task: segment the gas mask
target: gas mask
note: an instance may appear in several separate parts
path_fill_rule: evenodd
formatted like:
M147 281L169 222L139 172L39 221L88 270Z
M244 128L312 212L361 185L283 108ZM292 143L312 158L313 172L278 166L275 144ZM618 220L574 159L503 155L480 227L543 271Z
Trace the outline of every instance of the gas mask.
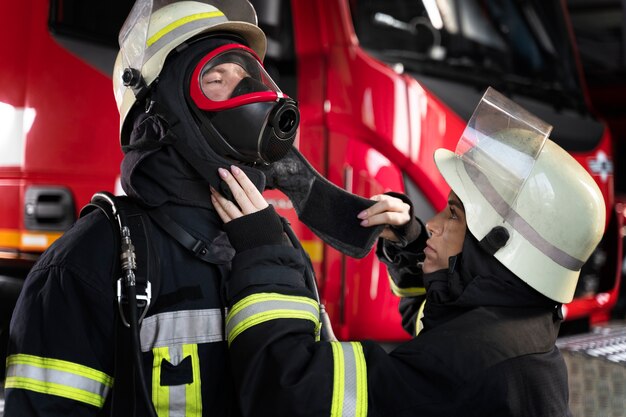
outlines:
M191 75L189 82L189 105L205 138L210 141L212 147L220 155L243 163L267 165L279 160L285 156L294 142L299 121L299 112L294 100L283 94L267 73L254 51L242 44L229 44L218 47L199 60Z
M226 195L227 191L217 173L217 168L240 162L240 167L260 191L269 188L279 189L290 197L300 219L330 245L351 256L362 257L368 253L380 232L380 228L361 228L356 215L374 202L347 192L329 182L312 167L293 145L300 118L295 101L284 95L261 65L267 46L265 35L258 26L254 9L248 0L173 1L169 0L137 0L120 32L120 51L117 57L112 77L116 101L120 115L120 142L125 153L135 150L135 162L130 165L128 178L145 157L164 146L171 146L202 179Z
M345 254L356 257L363 257L369 252L382 228L363 228L358 224L357 213L373 204L370 200L351 194L329 182L312 167L293 145L299 121L299 113L295 101L283 94L267 73L255 53L247 47L238 43L222 45L209 52L197 62L189 78L189 106L200 130L212 149L222 157L230 158L245 164L251 164L265 174L265 187L278 189L285 193L293 203L299 219L325 241ZM221 182L219 190L231 200L230 190ZM336 206L329 202L342 202Z

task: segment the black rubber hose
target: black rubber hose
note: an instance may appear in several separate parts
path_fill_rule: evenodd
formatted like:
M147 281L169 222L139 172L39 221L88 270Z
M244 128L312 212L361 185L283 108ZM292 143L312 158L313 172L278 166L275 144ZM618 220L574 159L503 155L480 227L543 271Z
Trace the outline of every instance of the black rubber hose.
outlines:
M148 388L143 370L143 362L139 334L139 328L136 297L136 289L135 285L127 285L127 290L129 313L129 320L134 358L136 378L139 385L139 389L147 410L150 417L158 417L148 390Z

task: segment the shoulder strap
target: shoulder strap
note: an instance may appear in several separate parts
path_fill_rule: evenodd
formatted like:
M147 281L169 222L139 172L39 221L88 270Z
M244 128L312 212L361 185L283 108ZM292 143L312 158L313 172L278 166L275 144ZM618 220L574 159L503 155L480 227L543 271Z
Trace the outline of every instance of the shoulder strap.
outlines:
M228 241L225 233L221 233L209 243L196 238L188 232L161 209L156 208L149 211L148 213L152 220L175 240L198 258L205 262L218 265L229 264L236 253Z
M129 227L136 256L137 269L136 273L137 287L139 293L145 293L148 282L150 282L152 293L157 294L160 287L160 276L159 265L150 241L149 222L146 210L126 196L115 196L107 192L98 192L93 196L91 201L81 209L79 217L83 217L95 210L99 210L105 215L112 225L117 249L116 253L120 252L121 227L119 217L125 218L125 225ZM119 279L119 257L116 257L116 275L113 280Z
M79 217L83 217L96 210L100 210L109 221L113 228L115 243L114 253L118 253L122 256L115 256L115 275L112 280L119 286L122 273L121 266L123 255L122 238L122 227L128 227L135 255L136 271L135 276L138 293L148 295L149 282L155 295L159 293L160 281L160 271L150 243L148 217L144 210L127 197L113 195L106 192L95 193L90 202L81 211ZM115 389L111 392L110 406L111 416L135 416L138 405L136 401L137 390L134 372L133 350L140 347L134 346L131 332L123 315L121 306L120 314L116 315L115 337L114 370ZM121 301L121 293L118 288L118 306Z

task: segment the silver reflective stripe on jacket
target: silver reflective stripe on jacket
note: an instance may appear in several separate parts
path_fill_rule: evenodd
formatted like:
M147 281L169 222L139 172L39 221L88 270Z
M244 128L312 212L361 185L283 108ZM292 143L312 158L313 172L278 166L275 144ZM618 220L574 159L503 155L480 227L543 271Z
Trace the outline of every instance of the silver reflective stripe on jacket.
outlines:
M222 325L222 309L206 309L204 310L190 310L161 313L148 317L143 320L140 334L141 350L147 352L154 348L186 344L197 344L218 342L224 340Z
M141 351L146 352L152 351L153 357L152 386L152 399L159 417L202 417L202 405L200 363L197 345L224 341L223 326L223 313L221 309L205 309L203 310L188 310L162 313L150 316L143 320L140 335ZM168 385L161 380L164 364L169 367L178 367L188 356L191 361L191 381L175 385Z
M48 395L55 395L95 406L101 408L113 384L113 378L105 373L89 367L67 361L22 354L18 354L7 357L7 373L5 389L24 389Z

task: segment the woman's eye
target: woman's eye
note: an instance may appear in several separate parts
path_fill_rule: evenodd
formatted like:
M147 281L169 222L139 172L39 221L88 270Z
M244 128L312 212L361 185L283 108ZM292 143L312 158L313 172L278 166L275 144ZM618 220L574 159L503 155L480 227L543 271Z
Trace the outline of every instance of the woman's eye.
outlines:
M458 219L457 214L455 209L451 207L450 210L451 218L454 219Z

